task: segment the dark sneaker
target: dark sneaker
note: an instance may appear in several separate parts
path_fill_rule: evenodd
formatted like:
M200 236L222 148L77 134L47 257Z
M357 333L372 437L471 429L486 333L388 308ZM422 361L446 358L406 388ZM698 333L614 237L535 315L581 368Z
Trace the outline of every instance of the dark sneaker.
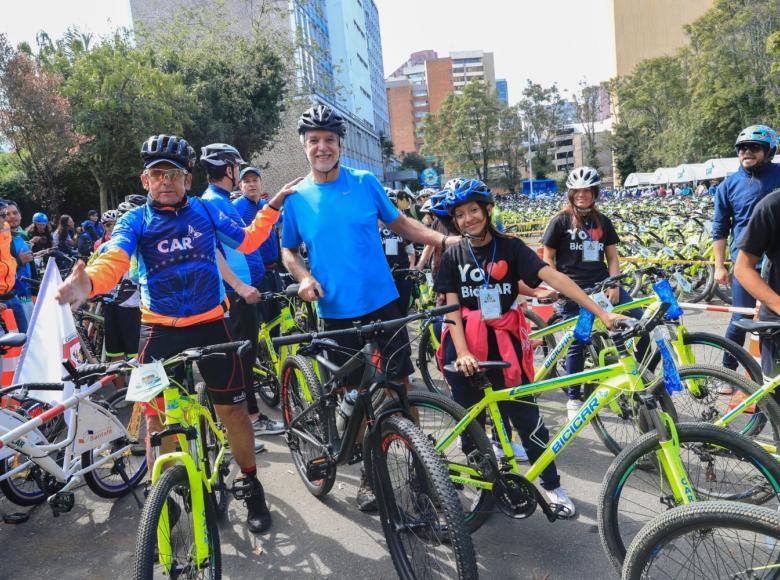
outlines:
M255 434L260 436L265 435L276 435L283 434L285 431L284 423L280 421L275 421L266 416L261 414L252 424L253 428Z
M356 499L359 510L363 512L376 512L377 510L376 498L372 488L370 480L363 468L361 471L361 480Z
M250 531L255 534L265 532L271 527L272 521L271 515L265 500L264 490L261 484L257 478L253 478L250 482L251 488L251 495L245 498L245 503L248 511L247 518L247 525ZM245 484L240 479L236 483L237 486Z

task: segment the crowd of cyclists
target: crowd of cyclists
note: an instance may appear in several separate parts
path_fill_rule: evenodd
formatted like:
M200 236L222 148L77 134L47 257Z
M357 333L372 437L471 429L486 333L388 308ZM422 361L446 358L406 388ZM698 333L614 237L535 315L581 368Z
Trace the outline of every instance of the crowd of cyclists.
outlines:
M302 113L297 127L311 173L293 179L272 197L263 191L263 171L246 163L237 148L220 142L201 147L200 156L184 138L172 135L153 135L141 145L143 195L132 195L101 216L92 210L77 229L71 216L61 215L54 228L45 214L37 213L24 231L18 206L11 201L0 204L7 225L0 239L0 302L14 312L20 332L26 332L37 277L35 256L51 252L62 270L72 270L58 291L58 301L76 308L93 297L105 296L106 355L112 359L137 358L142 365L185 350L239 339L252 341L252 349L243 354L205 360L198 365L217 414L225 426L233 458L241 471L249 531L260 534L271 528L271 513L256 466L257 435L283 433L284 425L263 415L252 387L259 324L274 317L279 306L260 299L263 292L282 292L282 271L297 280L299 298L316 304L322 330L350 329L357 323L398 319L408 312L412 287L409 277L392 275L394 270L431 270L438 303L460 306L442 326L438 358L441 368L453 362L458 372L445 372L454 400L467 409L481 398L467 378L478 371L480 361L509 361L509 368L486 371L494 389L510 388L534 381L533 352L519 296L555 301L565 317L575 316L584 307L610 328L624 316L611 312L611 305L631 301L627 291L615 287L596 299L582 290L620 272L619 239L612 221L598 209L601 179L597 169L580 166L569 173L563 209L546 224L538 251L503 230L500 198L478 179L454 178L439 189L425 189L417 194L384 187L374 175L339 163L346 124L334 110L319 104ZM779 140L774 130L758 124L741 131L735 145L741 168L715 189L714 237L716 276L723 283L729 278L727 244L734 267L733 305L753 308L761 300L760 319L777 321L780 314L780 275L773 261L779 246L774 234L780 215L780 166L771 164ZM537 405L505 403L500 407L505 430L515 429L520 439L515 456L533 462L543 453L550 437ZM407 332L401 331L380 342L387 378L411 388L414 371ZM577 511L552 463L541 475L541 485L565 518L575 517ZM363 471L357 495L359 510L376 510L370 475ZM776 371L780 341L766 341L762 348L765 373ZM576 343L567 354L566 371L571 374L584 369L583 348ZM583 394L578 386L566 389L568 418L579 413ZM203 193L190 191L198 163L209 178ZM161 431L160 418L150 405L146 411L146 433ZM742 344L746 335L733 322L746 315L734 315L726 336ZM348 351L361 348L352 336L337 341ZM359 372L347 384L359 385ZM642 312L625 313L638 319Z

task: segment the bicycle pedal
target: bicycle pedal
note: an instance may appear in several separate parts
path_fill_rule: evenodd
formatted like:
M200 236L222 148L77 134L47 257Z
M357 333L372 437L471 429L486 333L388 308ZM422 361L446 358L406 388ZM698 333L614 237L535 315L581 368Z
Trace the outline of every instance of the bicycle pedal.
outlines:
M236 500L244 500L253 497L252 488L252 484L250 480L241 480L234 482L233 487L227 489L233 496Z
M53 512L53 516L57 517L62 513L66 513L72 510L75 504L75 497L73 492L58 492L48 498L47 501Z
M363 462L362 449L362 445L356 445L353 454L351 458L348 462L348 465L352 465Z
M306 476L309 481L317 481L326 478L332 467L333 463L330 459L324 456L323 456L312 459L308 462L306 468Z

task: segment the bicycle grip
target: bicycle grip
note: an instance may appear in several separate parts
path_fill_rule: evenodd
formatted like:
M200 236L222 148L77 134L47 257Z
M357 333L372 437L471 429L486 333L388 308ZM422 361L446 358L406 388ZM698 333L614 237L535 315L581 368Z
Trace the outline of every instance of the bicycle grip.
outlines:
M284 336L272 338L271 341L274 346L285 346L305 342L309 342L313 336L310 334L293 334Z
M300 286L299 284L294 284L287 286L284 291L284 294L289 298L294 298L298 297L298 293Z

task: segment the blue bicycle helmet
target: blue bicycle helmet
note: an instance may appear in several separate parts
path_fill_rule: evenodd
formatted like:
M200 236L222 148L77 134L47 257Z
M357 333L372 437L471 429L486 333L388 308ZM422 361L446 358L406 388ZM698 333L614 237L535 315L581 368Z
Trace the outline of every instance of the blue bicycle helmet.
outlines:
M765 125L752 125L742 130L738 136L735 145L735 150L738 150L738 146L743 143L754 143L762 145L766 148L767 153L766 157L766 161L770 161L776 152L778 141L778 135L773 129Z
M33 223L39 223L44 224L44 225L49 223L49 220L45 213L39 212L38 212L33 215L32 220Z
M446 203L447 195L447 190L443 190L432 194L424 204L423 209L427 208L427 212L440 217L450 217Z
M452 188L445 188L446 194L445 205L450 216L454 210L458 206L469 201L474 201L481 204L494 204L494 200L489 188L481 180L458 178L447 183Z
M189 170L192 165L192 156L194 151L186 140L174 135L159 135L150 137L142 144L141 155L145 167L150 168L161 162L168 162L181 169Z

